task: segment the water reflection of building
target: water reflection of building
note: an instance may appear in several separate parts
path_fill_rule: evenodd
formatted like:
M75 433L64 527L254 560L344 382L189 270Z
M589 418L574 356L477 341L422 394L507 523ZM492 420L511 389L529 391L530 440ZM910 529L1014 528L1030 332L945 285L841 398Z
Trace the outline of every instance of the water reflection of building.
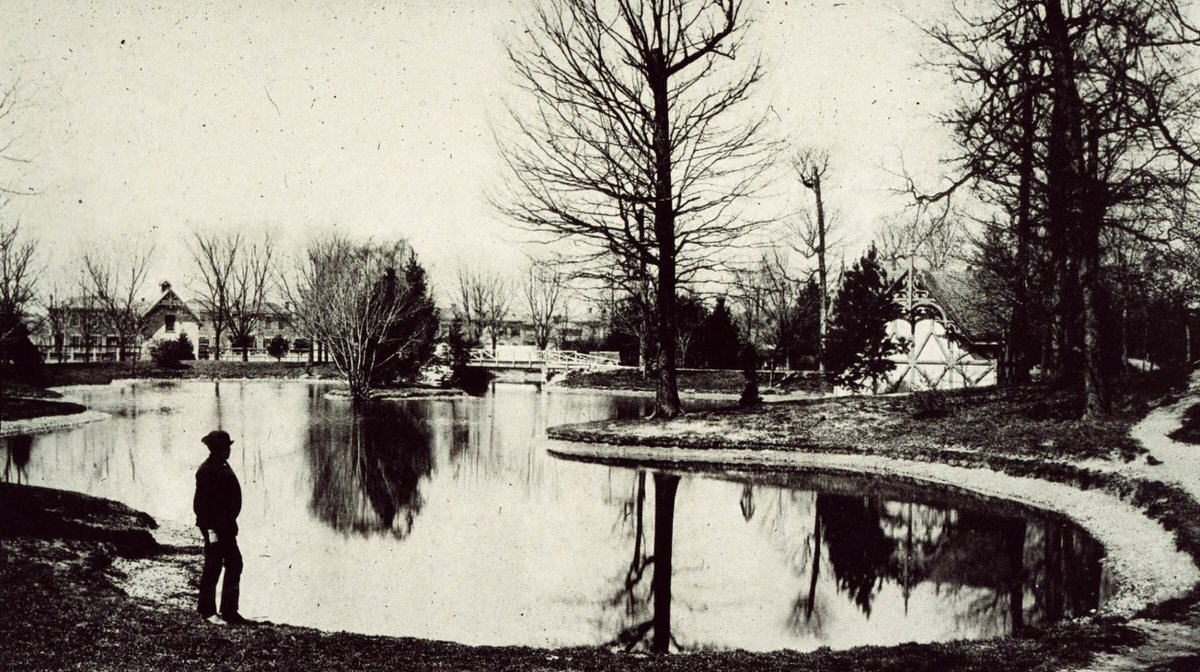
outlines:
M385 533L401 538L408 535L424 503L420 490L421 482L430 475L433 466L429 437L421 423L394 404L378 404L356 412L347 407L343 414L337 413L315 421L310 425L307 451L312 477L312 495L309 508L316 517L339 532L366 535Z

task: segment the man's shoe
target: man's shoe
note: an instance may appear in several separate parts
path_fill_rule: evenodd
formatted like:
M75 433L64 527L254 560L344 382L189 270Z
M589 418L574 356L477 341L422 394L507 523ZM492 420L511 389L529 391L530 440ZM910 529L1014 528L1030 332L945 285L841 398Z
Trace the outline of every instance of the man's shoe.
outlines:
M215 625L224 625L225 621L221 617L214 613L215 614L208 615L204 620L208 623Z
M255 622L245 618L238 613L235 612L230 614L222 614L221 619L226 623L233 625L253 625Z

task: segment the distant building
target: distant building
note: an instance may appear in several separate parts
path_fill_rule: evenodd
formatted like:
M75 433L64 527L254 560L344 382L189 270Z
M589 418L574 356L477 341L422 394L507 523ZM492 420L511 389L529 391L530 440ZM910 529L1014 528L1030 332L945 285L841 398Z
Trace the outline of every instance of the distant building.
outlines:
M575 320L569 319L558 321L551 333L549 347L556 349L567 349L583 344L599 343L608 336L607 322L590 315ZM498 331L497 345L526 345L531 346L537 344L536 329L531 319L523 315L515 315L503 321ZM480 338L481 344L490 346L491 340L490 330L485 328Z
M908 351L892 356L895 366L889 377L889 389L894 390L944 389L993 385L997 383L997 369L1003 348L1003 330L997 318L985 309L981 292L969 274L960 272L906 269L895 282L892 293L904 317L893 321L888 326L890 335L907 339L910 344Z
M102 312L95 297L81 296L68 299L51 307L40 334L35 335L35 340L47 363L115 361L119 359L119 338L106 330ZM210 359L215 357L216 337L210 312L200 308L199 302L189 302L180 297L168 282L162 282L157 300L144 302L138 308L142 328L138 336L125 345L125 360L148 358L150 349L156 341L177 339L184 333L192 343L196 359ZM285 360L307 361L311 346L308 340L292 326L291 312L286 305L267 303L252 332L243 342L235 342L228 327L222 332L221 359L241 359L244 350L251 361L274 360L267 352L267 344L277 335L287 339L289 347Z

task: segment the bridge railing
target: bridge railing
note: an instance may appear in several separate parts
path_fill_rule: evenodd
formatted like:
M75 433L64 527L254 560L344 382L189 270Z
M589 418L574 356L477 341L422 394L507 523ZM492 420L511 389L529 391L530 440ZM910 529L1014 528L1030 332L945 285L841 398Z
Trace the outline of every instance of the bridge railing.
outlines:
M532 348L516 348L509 350L482 348L471 349L469 364L477 366L490 367L572 369L603 368L616 368L620 366L616 353L588 353L566 350L539 350Z

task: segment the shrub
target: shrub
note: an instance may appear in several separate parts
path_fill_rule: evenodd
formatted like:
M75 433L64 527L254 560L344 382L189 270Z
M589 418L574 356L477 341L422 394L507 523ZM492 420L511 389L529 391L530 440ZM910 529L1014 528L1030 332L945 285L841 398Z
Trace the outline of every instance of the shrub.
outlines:
M151 357L155 364L162 368L175 368L179 366L181 361L194 359L194 352L190 340L185 333L181 333L179 338L175 340L160 339L153 344L150 350Z
M267 353L278 361L289 352L289 343L287 339L281 335L277 335L268 341L266 347Z
M930 390L932 391L913 393L910 397L911 418L920 420L944 418L952 413L952 401L949 394L941 390Z

